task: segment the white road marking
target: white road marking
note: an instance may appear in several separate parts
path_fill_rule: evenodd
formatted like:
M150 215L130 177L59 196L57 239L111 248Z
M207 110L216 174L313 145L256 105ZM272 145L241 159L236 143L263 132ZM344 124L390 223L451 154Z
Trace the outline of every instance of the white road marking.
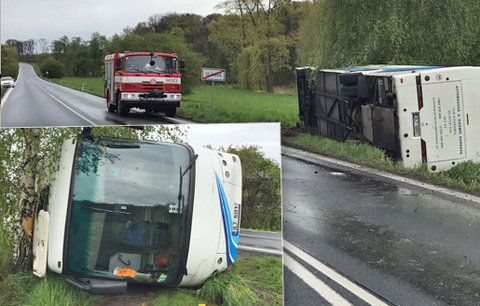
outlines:
M93 126L97 126L97 124L90 120L73 109L57 98L50 93L46 90L40 86L39 87L36 83L35 85L47 94L56 101L75 114L79 117L86 121Z
M371 305L387 306L388 304L383 301L366 290L348 279L337 272L331 268L324 264L319 261L299 248L285 240L284 241L284 248L293 254L297 256L310 265L318 271L331 279L367 303Z
M274 255L281 256L283 255L283 252L281 251L274 250L270 249L260 248L244 246L240 245L238 248L238 249L248 251L250 251L262 253Z
M259 238L263 238L271 240L282 240L282 238L280 237L275 237L259 235L253 235L240 233L240 237L244 237Z
M306 283L310 287L318 293L321 297L334 306L339 305L352 305L351 303L331 288L307 269L299 263L294 260L290 255L284 254L284 265L292 272Z
M327 163L332 165L345 167L359 171L390 179L426 189L435 192L441 193L467 201L471 201L480 204L480 197L454 190L411 179L376 169L347 162L324 156L319 154L312 153L288 147L282 146L282 155L293 158L315 163Z
M8 97L11 93L13 89L12 88L8 88L5 93L2 99L1 98L1 103L0 105L3 109L3 107L6 102Z

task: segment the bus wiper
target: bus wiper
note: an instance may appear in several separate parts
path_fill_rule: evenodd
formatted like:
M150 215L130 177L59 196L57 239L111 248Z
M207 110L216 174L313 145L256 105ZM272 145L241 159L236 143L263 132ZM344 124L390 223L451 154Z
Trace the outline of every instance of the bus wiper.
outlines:
M186 171L182 171L182 167L180 165L180 182L178 198L179 204L179 211L181 211L183 210L182 203L184 196L182 192L183 180L183 178L188 171L195 165L196 161L198 158L198 154L191 159L190 163L185 170Z

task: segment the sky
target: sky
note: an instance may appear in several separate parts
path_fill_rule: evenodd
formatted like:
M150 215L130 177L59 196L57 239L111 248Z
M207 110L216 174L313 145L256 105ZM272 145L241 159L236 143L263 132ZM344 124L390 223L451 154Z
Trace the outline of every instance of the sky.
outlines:
M219 12L214 7L222 0L175 0L171 1L163 0L30 0L1 0L1 30L0 34L2 43L11 38L22 40L33 39L37 40L43 38L50 42L64 35L71 37L78 36L88 40L92 33L98 32L109 37L116 33L121 33L124 28L128 26L132 27L141 21L145 21L152 15L171 13L193 13L205 16L212 13Z
M280 124L276 123L250 123L246 124L193 124L182 127L187 133L187 137L186 142L193 146L205 146L210 145L214 148L226 147L233 146L237 147L254 145L260 147L260 150L264 152L266 157L274 160L280 164L281 162L281 139Z

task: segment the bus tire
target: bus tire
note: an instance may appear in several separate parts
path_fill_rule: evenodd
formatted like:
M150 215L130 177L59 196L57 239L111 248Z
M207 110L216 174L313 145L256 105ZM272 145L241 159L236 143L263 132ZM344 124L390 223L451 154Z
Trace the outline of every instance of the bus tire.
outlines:
M130 109L130 108L119 102L117 106L117 113L121 116L125 116L129 113Z
M177 108L174 106L172 107L167 107L165 110L165 115L168 117L174 117L176 116L176 112Z

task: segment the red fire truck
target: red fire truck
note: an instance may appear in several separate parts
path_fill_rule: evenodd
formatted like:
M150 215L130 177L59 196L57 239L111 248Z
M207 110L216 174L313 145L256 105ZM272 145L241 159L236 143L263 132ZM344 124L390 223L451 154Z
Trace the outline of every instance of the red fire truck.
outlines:
M174 117L176 113L176 108L180 106L182 95L181 72L183 72L185 65L176 55L156 52L126 52L107 55L105 58L105 95L109 112L116 112L123 117L128 114L131 108L137 108L144 109L148 112L163 112L169 117Z

